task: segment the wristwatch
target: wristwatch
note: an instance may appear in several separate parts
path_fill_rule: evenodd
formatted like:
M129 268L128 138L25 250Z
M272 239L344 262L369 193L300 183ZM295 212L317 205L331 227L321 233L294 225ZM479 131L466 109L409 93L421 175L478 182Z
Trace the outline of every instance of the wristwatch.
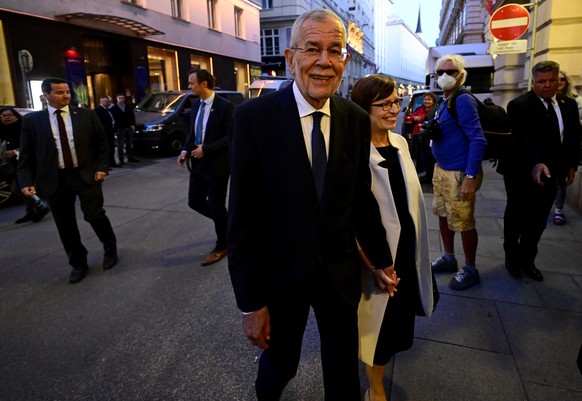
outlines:
M475 179L475 176L469 174L465 174L465 177L469 179Z

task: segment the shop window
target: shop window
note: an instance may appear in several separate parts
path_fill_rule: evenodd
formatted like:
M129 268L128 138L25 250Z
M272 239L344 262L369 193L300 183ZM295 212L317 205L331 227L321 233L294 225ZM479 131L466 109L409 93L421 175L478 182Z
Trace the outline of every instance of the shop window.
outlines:
M235 36L240 38L244 38L243 27L243 10L240 8L236 7L234 8L235 28Z
M13 86L11 78L10 68L8 62L8 53L7 51L2 21L0 19L0 105L15 105L15 102Z
M212 72L212 60L210 57L198 55L191 55L190 58L190 68L193 69L203 69L208 70L211 74Z
M261 31L261 56L268 56L279 55L280 52L279 47L279 29L265 29Z
M236 90L244 94L249 86L249 66L247 63L237 62L235 60L234 64L235 74L236 86Z
M149 82L151 91L154 92L180 89L178 76L177 59L177 52L175 51L157 48L148 46L148 54Z

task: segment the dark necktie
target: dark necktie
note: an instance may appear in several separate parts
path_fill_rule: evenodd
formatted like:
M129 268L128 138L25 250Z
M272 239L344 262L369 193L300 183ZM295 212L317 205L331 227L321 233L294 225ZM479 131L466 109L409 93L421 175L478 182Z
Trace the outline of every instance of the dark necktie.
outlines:
M554 108L552 99L543 99L547 104L547 114L548 126L551 130L552 134L555 140L556 137L561 139L560 137L558 117Z
M74 164L66 130L63 118L61 114L64 111L60 110L56 110L55 112L57 120L59 132L59 136L61 145L61 149L63 156L65 170L70 170L74 168Z
M312 172L318 197L318 198L321 203L325 180L327 164L326 148L323 134L320 125L323 113L319 112L312 113L313 119L313 124L311 140L312 142Z
M205 102L201 102L199 110L198 118L196 122L195 131L196 129L195 136L195 143L196 145L200 145L202 141L202 133L204 116L204 112Z

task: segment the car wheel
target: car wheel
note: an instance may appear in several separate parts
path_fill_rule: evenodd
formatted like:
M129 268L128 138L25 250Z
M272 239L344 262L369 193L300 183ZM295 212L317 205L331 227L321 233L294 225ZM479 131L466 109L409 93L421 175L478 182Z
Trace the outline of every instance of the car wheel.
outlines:
M176 133L171 136L168 140L166 146L166 150L168 154L174 155L179 154L182 149L184 142L184 135L179 133Z
M11 198L12 194L11 188L9 183L6 181L0 181L0 204L1 204L7 201Z

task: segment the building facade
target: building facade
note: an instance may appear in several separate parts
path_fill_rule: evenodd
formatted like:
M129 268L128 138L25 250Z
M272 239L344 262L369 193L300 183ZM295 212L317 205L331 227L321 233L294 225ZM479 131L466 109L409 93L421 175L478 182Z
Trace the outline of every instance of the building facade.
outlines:
M244 92L250 83L251 72L260 68L259 18L260 6L249 0L102 0L98 2L68 2L49 0L38 2L14 0L3 0L0 4L0 103L40 109L40 82L48 75L66 78L74 92L74 101L94 108L101 96L125 93L135 103L152 91L187 89L187 72L192 68L205 68L215 74L219 87Z

